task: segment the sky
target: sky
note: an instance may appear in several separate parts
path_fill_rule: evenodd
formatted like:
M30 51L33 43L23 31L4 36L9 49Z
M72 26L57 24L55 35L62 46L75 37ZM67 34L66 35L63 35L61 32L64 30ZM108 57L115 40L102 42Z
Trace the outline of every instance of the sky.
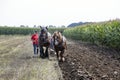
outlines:
M64 25L67 26L72 23L75 22L81 22L79 21L86 22L96 22L110 20L118 18L120 18L120 0L0 0L0 26L15 26L26 25L31 26L31 27L35 25L38 26L38 25L45 26L52 25L56 26L60 26Z

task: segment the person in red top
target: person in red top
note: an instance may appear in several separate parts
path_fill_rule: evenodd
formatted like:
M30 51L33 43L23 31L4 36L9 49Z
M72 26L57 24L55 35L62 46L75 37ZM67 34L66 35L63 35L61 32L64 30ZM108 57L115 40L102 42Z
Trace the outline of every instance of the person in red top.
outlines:
M31 41L32 39L33 45L34 55L37 55L38 53L38 34L36 30L35 32L31 37Z

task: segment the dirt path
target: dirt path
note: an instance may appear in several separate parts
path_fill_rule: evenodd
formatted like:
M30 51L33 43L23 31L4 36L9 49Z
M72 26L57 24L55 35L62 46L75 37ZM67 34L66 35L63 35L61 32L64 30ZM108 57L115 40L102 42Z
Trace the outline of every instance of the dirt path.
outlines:
M31 57L33 56L33 51L31 43L30 38L29 36L2 36L0 40L0 80L62 80L63 78L62 79L62 74L60 68L59 68L57 60L56 61L54 56L52 59L52 60L47 59L35 58ZM9 37L8 39L5 37Z
M66 57L66 61L63 63L59 63L60 67L62 70L63 76L65 80L120 80L120 51L118 51L118 52L112 49L105 48L103 47L99 47L95 45L90 44L81 42L68 40L68 50L67 50L65 55Z

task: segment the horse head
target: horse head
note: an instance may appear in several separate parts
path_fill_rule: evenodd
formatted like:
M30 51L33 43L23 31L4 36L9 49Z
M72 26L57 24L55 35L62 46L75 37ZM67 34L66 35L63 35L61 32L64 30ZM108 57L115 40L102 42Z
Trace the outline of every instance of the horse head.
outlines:
M46 41L48 37L48 28L46 27L42 27L40 26L41 29L40 34L40 40L42 43L46 42Z
M58 45L63 42L63 38L62 34L58 31L57 31L53 33L54 45Z
M41 30L41 33L45 33L49 30L47 29L49 28L40 26Z

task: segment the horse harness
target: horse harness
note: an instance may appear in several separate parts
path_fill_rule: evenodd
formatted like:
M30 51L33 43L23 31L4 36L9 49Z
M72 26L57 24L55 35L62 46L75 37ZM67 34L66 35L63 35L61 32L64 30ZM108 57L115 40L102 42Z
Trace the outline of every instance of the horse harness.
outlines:
M60 48L62 47L64 42L62 37L62 41L56 46ZM55 38L54 40L54 44L56 47L55 42Z
M40 35L40 39L42 42L46 42L45 38L46 40L48 38L48 34L46 32L45 35L42 33ZM45 36L45 37L44 38L44 36Z

